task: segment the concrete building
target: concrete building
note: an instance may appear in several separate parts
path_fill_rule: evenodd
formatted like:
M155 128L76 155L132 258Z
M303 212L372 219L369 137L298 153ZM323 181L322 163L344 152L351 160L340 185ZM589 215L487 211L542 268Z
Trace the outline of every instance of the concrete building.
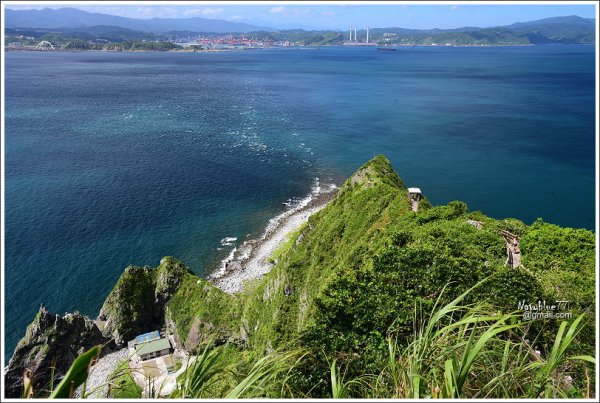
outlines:
M137 336L133 341L128 343L130 348L134 350L139 360L144 361L170 354L172 350L170 342L167 338L162 338L158 331L148 333Z
M170 354L171 350L171 346L169 340L164 338L144 343L137 348L136 347L136 352L139 357L143 361Z

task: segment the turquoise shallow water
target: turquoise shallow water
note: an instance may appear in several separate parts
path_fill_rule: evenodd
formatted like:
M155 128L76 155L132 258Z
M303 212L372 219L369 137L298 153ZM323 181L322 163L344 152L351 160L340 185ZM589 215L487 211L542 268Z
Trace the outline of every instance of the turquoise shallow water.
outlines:
M126 264L156 265L163 255L177 256L203 276L230 251L218 242L227 235L242 239L259 235L269 219L282 211L287 198L306 196L318 176L321 182L339 182L376 153L385 153L408 186L419 186L434 204L460 199L494 217L517 217L529 223L538 217L562 225L594 229L594 48L585 45L487 48L414 48L382 53L373 48L343 48L258 50L208 54L188 53L10 52L6 54L6 287L6 349L10 354L41 302L57 313L76 310L94 317Z

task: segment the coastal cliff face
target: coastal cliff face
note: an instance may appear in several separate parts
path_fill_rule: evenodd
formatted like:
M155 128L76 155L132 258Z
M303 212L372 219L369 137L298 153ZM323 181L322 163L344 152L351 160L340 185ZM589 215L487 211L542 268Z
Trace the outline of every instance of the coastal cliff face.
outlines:
M174 338L178 346L193 351L201 341L209 337L224 341L237 341L238 328L237 299L213 286L207 281L195 276L189 268L179 261L171 257L164 257L157 268L129 266L124 272L102 306L97 322L104 335L114 339L118 346L123 346L137 335L152 330L165 328Z
M39 311L32 323L28 326L26 333L17 346L5 373L6 397L21 397L23 385L23 376L25 369L29 369L33 375L33 389L36 393L40 393L47 388L51 378L50 367L55 366L54 385L58 383L78 355L96 345L103 345L109 342L109 339L105 338L93 321L77 313L67 314L63 317L48 312L42 305ZM107 345L105 350L111 346Z
M518 301L557 300L568 298L573 313L586 312L592 320L595 294L594 281L595 259L595 236L591 231L557 227L539 220L529 227L516 219L493 219L479 212L469 212L466 203L456 201L440 206L431 206L427 199L422 199L416 212L412 211L407 188L384 157L376 156L345 182L327 206L312 216L279 247L272 270L262 278L246 283L243 292L234 295L226 293L194 275L184 264L171 257L165 257L157 268L128 267L105 301L97 321L98 328L79 315L77 320L38 314L11 360L10 378L13 392L18 391L23 369L31 365L40 372L50 367L49 357L60 357L61 365L68 366L77 350L95 340L109 338L122 345L139 333L162 328L174 336L178 346L193 353L206 339L235 346L230 353L243 365L248 356L260 356L278 348L299 348L308 352L294 377L294 387L313 397L329 397L329 362L334 358L344 365L348 377L377 372L387 364L387 336L404 343L414 334L416 306L423 312L430 312L437 300L443 305L484 279L486 283L470 294L465 303L488 304L499 312L514 312ZM522 244L522 267L507 267L505 243L500 234L503 230L518 234ZM531 324L538 333L536 340L542 350L551 347L558 322ZM575 348L583 354L594 354L595 336L593 325L582 331L582 343ZM50 333L53 321L77 321L68 332ZM45 345L49 334L60 343ZM65 350L63 344L76 346Z
M405 185L395 172L387 159L379 156L364 165L342 185L334 199L322 210L311 217L306 225L292 237L289 250L281 254L275 267L253 291L245 294L243 319L248 325L250 342L255 348L266 349L293 339L313 326L321 309L319 302L335 279L347 271L352 272L369 263L370 259L377 247L384 229L388 223L407 214L412 214ZM424 199L420 208L426 209L429 203Z
M150 330L162 328L165 322L164 315L166 305L174 295L186 275L192 275L191 270L175 259L168 257L164 257L157 268L131 266L127 267L106 299L100 311L97 321L102 333L107 337L113 338L117 345L123 346L137 335Z

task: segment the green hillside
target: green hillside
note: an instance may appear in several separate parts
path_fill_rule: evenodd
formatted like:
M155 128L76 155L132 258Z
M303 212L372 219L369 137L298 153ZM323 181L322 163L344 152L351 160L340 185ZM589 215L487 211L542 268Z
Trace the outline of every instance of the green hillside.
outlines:
M181 347L202 357L184 376L173 396L195 397L589 397L590 380L594 381L595 235L591 231L559 227L539 220L529 226L516 219L497 220L469 210L465 203L456 201L444 206L433 206L423 198L416 213L411 210L407 189L386 158L379 155L364 165L342 185L336 197L289 238L274 255L275 267L264 277L247 284L242 294L229 295L192 274L180 261L166 257L157 269L129 268L106 300L100 316L105 334L121 340L159 325L173 335ZM552 317L528 321L519 305L568 300L566 321ZM523 265L508 268L503 230L519 236Z

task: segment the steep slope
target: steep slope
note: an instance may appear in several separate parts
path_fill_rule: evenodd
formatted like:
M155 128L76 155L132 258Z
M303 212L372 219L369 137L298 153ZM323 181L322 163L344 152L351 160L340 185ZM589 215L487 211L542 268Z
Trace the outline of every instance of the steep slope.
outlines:
M172 258L166 257L161 260L161 264L155 269L131 266L126 268L115 286L106 299L99 313L98 322L100 328L106 336L112 337L118 345L122 346L137 335L146 331L161 327L164 323L164 313L165 305L170 299L177 288L182 281L185 274L191 274L189 268Z
M23 376L25 369L29 369L33 376L32 388L37 395L48 387L51 377L51 367L55 366L54 378L55 385L62 378L72 363L79 354L98 344L105 344L110 341L103 336L93 321L77 313L61 316L49 313L42 304L34 320L28 327L25 335L18 344L5 372L5 384L6 396L14 398L21 397L23 385Z
M299 345L311 352L300 368L296 386L300 389L313 389L313 396L327 395L327 389L319 390L315 385L328 385L329 368L324 355L343 364L348 376L375 372L384 365L387 352L386 336L393 335L401 342L408 340L414 331L416 312L429 312L440 295L442 303L449 301L484 279L486 283L474 292L467 302L489 304L503 312L515 312L519 301L538 301L557 296L552 291L569 276L567 283L578 288L569 295L577 308L575 313L589 311L594 284L585 278L594 278L594 234L580 229L579 238L572 241L570 247L579 251L580 272L542 281L545 273L535 273L526 267L510 268L505 265L506 252L501 230L507 230L529 239L538 230L513 219L497 220L476 212L469 212L466 204L458 201L433 208L423 199L416 214L410 210L407 189L384 157L378 156L358 170L341 188L339 193L329 205L309 219L308 223L292 236L277 255L277 264L265 278L247 286L241 298L243 306L242 324L249 339L249 346L259 353ZM545 348L550 348L557 322L531 324L532 334L539 334L538 342ZM593 351L592 328L581 347L582 351ZM535 268L542 257L523 257L526 263ZM544 257L555 262L561 251L557 249ZM555 229L551 228L552 238L557 236Z
M320 212L310 217L308 223L290 239L292 247L279 258L279 262L263 281L246 291L243 319L254 347L261 348L276 345L294 338L315 321L316 303L336 278L370 263L370 258L378 246L387 225L396 218L411 212L406 188L385 157L378 156L359 169L340 189L333 201ZM423 208L428 204L425 200L421 203Z
M137 335L149 331L166 327L175 335L176 339L181 345L192 351L202 338L198 333L202 327L204 337L208 333L215 333L226 339L233 335L235 326L231 317L226 314L224 319L215 314L220 311L235 312L236 302L233 297L212 286L205 280L199 278L187 267L172 257L164 257L156 269L131 266L126 269L105 301L100 311L97 322L104 335L113 338L119 346L123 346Z
M479 212L469 212L466 204L458 201L433 207L423 198L416 213L411 210L408 191L385 157L377 156L363 166L343 184L334 199L324 208L315 214L274 253L275 267L262 278L248 282L240 295L230 295L194 275L185 265L171 257L164 258L156 269L133 267L126 269L102 307L98 320L103 336L82 317L71 331L82 333L78 336L62 330L53 340L61 340L43 346L51 323L62 319L40 314L29 328L13 357L10 378L13 392L19 390L20 371L32 362L41 373L49 366L47 357L64 354L63 367L71 362L74 351L99 339L113 338L120 346L139 333L161 328L173 335L179 346L193 352L207 339L229 344L243 367L248 357L260 357L271 350L301 347L307 354L295 371L290 381L294 388L309 397L329 397L330 361L336 359L349 378L377 372L387 365L389 336L401 344L409 341L425 313L430 312L436 300L448 302L482 280L486 280L464 303L489 305L494 312L516 312L520 300L529 303L569 299L572 317L584 312L592 325L595 311L595 234L590 231L558 227L538 220L531 227L516 219L493 219ZM541 320L531 323L523 336L535 341L536 347L545 354L552 349L559 321ZM506 246L501 231L509 231L521 238L522 267L506 267ZM571 349L582 354L594 354L595 328L589 324Z

